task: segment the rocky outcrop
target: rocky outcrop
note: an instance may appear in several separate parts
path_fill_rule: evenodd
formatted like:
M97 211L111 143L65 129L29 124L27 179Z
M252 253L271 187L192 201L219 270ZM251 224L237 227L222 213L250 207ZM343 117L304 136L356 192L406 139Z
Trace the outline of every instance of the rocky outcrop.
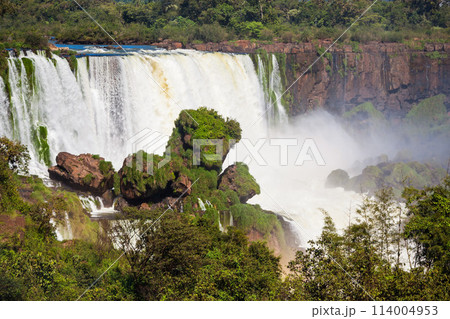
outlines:
M149 200L156 202L172 194L171 184L175 181L178 170L175 166L176 162L172 161L162 167L158 168L158 164L162 158L157 155L149 154L141 151L129 156L124 160L122 168L118 172L120 179L120 193L126 200L138 204Z
M260 188L253 176L249 172L248 166L242 163L237 163L230 166L219 176L218 185L218 189L224 191L231 190L237 193L238 196L241 203L246 203L249 199L258 194L260 194Z
M327 177L325 186L329 188L344 187L345 187L349 180L349 174L345 171L341 169L336 169L338 170L333 170Z
M66 152L62 152L57 155L56 159L57 165L49 168L48 171L51 178L62 182L75 189L91 193L100 196L113 187L113 179L114 171L110 162L106 162L103 158L95 155L89 154L74 155Z
M450 43L425 44L420 41L411 40L408 44L371 42L366 44L358 44L350 45L337 43L319 59L320 54L331 45L331 41L324 40L311 43L277 43L267 44L241 40L230 42L195 44L188 44L184 48L205 51L254 54L260 52L283 54L285 58L284 74L287 85L293 84L289 91L290 114L294 115L318 108L325 108L333 113L340 114L364 102L372 102L375 107L390 117L400 117L404 115L421 100L442 93L450 97ZM168 42L154 44L169 49L179 48L179 44ZM446 100L447 109L450 101Z
M179 196L184 195L182 196L187 196L191 194L192 189L191 191L192 182L187 176L183 174L179 174L178 178L175 181L172 185L172 188L175 195Z
M223 162L234 143L238 142L241 138L241 129L239 123L232 119L222 117L217 111L208 109L203 106L196 110L186 110L180 113L179 117L175 122L175 129L169 140L169 145L172 151L172 155L175 154L184 159L185 166L202 166L208 170L212 170L221 171Z
M331 172L327 179L326 185L329 187L343 187L345 190L373 194L383 188L392 188L395 196L400 197L404 187L411 186L415 188L422 189L425 187L439 184L446 175L446 171L443 167L436 163L422 163L410 161L411 162L389 162L385 161L375 165L370 165L364 168L361 174L350 178L344 170L339 169Z

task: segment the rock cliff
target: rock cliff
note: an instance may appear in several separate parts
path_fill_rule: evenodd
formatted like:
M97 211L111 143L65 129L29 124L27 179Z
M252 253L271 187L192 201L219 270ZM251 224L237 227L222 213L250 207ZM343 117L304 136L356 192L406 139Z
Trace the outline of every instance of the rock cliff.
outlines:
M331 45L331 41L321 41L297 44L283 43L265 44L243 40L232 42L197 44L188 44L185 48L205 51L254 54L262 51L286 55L285 73L287 87L291 84L306 71L307 71L290 89L290 115L297 115L316 108L324 108L335 114L340 114L362 103L369 101L378 109L390 117L402 117L420 100L439 94L450 95L450 47L449 43L426 44L418 41L411 41L407 44L397 43L381 43L375 42L364 44L343 45L338 43L320 58L318 57ZM169 49L180 49L180 44L168 42L154 44ZM446 105L448 110L450 102L447 97ZM309 69L316 59L318 61Z

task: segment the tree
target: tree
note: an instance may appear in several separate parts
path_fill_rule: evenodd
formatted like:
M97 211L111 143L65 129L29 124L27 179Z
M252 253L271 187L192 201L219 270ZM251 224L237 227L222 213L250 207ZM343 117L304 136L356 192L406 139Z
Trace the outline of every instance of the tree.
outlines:
M416 244L416 259L419 264L429 268L436 267L442 270L444 274L450 275L450 177L447 177L442 184L434 187L428 187L423 190L419 190L411 188L406 189L404 194L409 212L410 219L405 227L405 237Z

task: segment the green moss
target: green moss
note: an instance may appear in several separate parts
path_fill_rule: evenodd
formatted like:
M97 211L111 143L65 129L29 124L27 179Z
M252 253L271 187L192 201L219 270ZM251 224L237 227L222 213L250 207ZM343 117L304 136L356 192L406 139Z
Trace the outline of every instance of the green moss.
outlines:
M92 181L94 177L93 175L89 173L90 174L88 174L83 178L83 182L85 185L89 185Z
M359 105L355 107L349 111L344 113L343 117L347 119L361 118L362 117L366 119L384 120L385 119L383 114L375 108L371 102L366 102L364 103Z
M40 160L44 162L47 166L51 166L50 153L50 148L48 144L47 137L48 139L48 131L46 127L44 126L40 126L38 127L39 137L39 154Z
M6 92L10 102L11 102L11 87L9 81L9 73L8 58L8 54L6 50L2 50L1 52L0 50L0 75L3 79L3 84L4 82Z
M70 68L75 75L77 74L78 64L78 62L76 56L73 54L71 54L67 59L69 63Z
M173 150L177 150L178 154L192 163L192 158L186 158L187 150L193 150L193 140L223 140L223 154L227 154L231 147L230 143L231 139L237 142L241 139L241 129L239 123L232 119L227 118L226 120L214 110L210 110L205 107L202 107L196 110L186 110L180 113L179 117L175 122L175 128L169 140L169 144ZM211 160L206 158L205 155L211 154L216 154L216 149L215 145L202 146L201 159L201 165L209 169L221 170L222 160ZM187 139L179 141L183 137Z
M266 99L270 104L275 104L277 100L275 92L270 88L271 76L273 72L274 67L273 62L273 56L276 58L278 65L281 84L281 91L284 92L286 87L288 84L287 76L286 72L287 68L287 55L284 53L275 53L271 54L267 53L264 49L257 49L255 54L250 55L256 70L262 82L262 85ZM286 95L285 93L280 100L281 105L286 109L287 113L292 102L292 94ZM260 68L258 61L258 56L261 61L263 68ZM275 109L278 105L274 105ZM292 71L295 73L295 70Z
M32 142L35 149L39 157L39 161L40 161L46 164L44 165L50 166L51 164L50 153L50 148L47 141L48 137L48 132L46 127L44 126L39 126L36 128L31 128L31 132Z
M100 159L100 155L96 154L94 154L93 153L92 158L98 160Z
M333 58L331 52L327 51L325 54L326 48L322 46L318 46L316 47L317 55L322 57L321 58L322 62L324 59L324 58L331 62L333 61Z
M407 121L412 124L416 125L420 127L431 127L442 124L445 122L448 117L447 112L445 105L446 96L444 94L440 94L423 100L418 104L413 107L406 117Z
M114 182L113 186L114 188L114 194L115 196L119 196L120 194L120 177L118 173L115 173L113 178Z
M31 91L33 91L35 87L36 89L37 84L35 74L35 68L34 64L32 60L28 58L23 58L21 59L25 69L28 82L30 86Z
M111 162L102 160L99 163L99 168L102 174L106 177L110 175L113 170L113 167Z
M236 165L236 173L237 173L233 182L233 186L238 190L236 191L239 198L247 199L245 198L250 197L256 194L260 194L260 187L253 176L250 173L247 165L243 163L238 162ZM226 186L221 184L220 190L227 191Z
M363 52L362 51L359 46L359 42L351 41L350 44L352 48L352 52L359 53Z
M265 212L259 205L241 204L237 204L232 206L231 206L230 210L237 227L247 231L254 229L266 236L270 235L271 233L276 234L282 231L282 227L276 215L269 213Z
M175 156L172 158L170 163L159 168L158 165L163 159L160 155L148 154L143 151L140 151L132 155L130 166L124 166L122 169L122 183L127 184L133 188L136 193L144 198L159 194L168 188L169 183L173 182L176 178L175 173L180 170L181 160ZM153 165L153 172L146 166ZM153 159L153 163L149 162L152 157Z

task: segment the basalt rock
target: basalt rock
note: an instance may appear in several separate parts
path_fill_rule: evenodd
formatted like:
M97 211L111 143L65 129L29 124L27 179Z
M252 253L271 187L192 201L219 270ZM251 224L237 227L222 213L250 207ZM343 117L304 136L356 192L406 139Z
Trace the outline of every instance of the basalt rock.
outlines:
M190 179L185 175L181 173L172 185L172 189L173 189L175 195L179 196L184 195L182 196L187 196L191 194L191 189L192 183Z
M118 172L120 179L120 193L126 200L132 203L137 204L148 201L158 202L167 196L172 195L171 185L175 180L179 167L179 163L175 158L161 167L157 166L163 159L161 156L150 154L141 151L125 158L122 168Z
M111 163L106 161L101 157L95 155L89 154L74 155L66 152L62 152L57 155L56 159L57 165L49 168L48 171L51 178L62 182L75 189L86 192L89 192L95 195L100 196L113 187L113 179L114 171Z
M341 187L345 187L349 180L349 176L347 172L341 169L336 169L338 170L334 170L328 175L325 186L329 188Z
M172 152L172 155L176 155L184 159L184 166L190 167L195 166L202 166L209 170L221 171L223 161L234 144L238 142L241 138L241 129L239 123L232 119L226 118L225 120L217 111L208 109L204 107L201 107L196 110L187 110L183 111L175 122L175 128L169 140L169 146Z
M241 203L246 203L249 199L258 194L260 194L260 188L253 176L249 172L248 166L242 163L237 163L230 166L219 176L218 185L218 189L223 191L232 190L237 193L238 196Z

